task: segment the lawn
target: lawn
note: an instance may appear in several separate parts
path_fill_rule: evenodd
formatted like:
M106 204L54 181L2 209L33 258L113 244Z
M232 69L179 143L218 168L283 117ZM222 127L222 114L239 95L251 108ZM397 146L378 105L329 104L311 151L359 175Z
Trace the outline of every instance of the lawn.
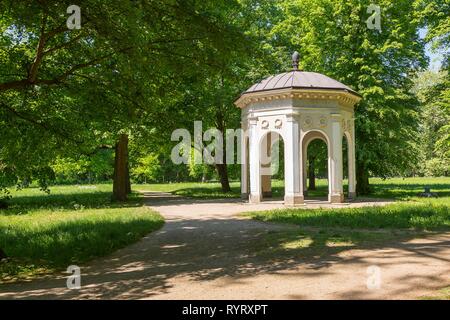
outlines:
M198 182L169 183L163 184L142 184L134 185L134 189L142 191L152 191L169 192L177 195L194 198L205 199L235 198L240 198L241 194L240 181L230 182L231 192L225 193L222 192L220 183L216 182L208 182L204 183ZM277 180L272 181L273 197L281 197L284 193L284 182Z
M425 186L430 186L432 191L436 193L441 197L450 197L450 178L446 177L440 178L396 178L384 180L380 178L371 178L370 182L374 192L369 197L394 199L401 200L407 200L416 196L418 192L423 192ZM222 193L220 183L214 182L201 183L197 182L174 183L158 184L142 184L134 185L134 189L145 191L155 191L168 192L182 196L205 199L206 198L240 198L240 182L235 181L230 183L232 191L228 193ZM309 197L326 197L328 193L327 179L317 179L316 184L318 190L309 191ZM273 197L278 198L284 196L284 181L276 180L272 180L272 187ZM347 191L347 181L344 179L344 191Z
M19 191L13 191L9 209L0 211L0 248L4 250L9 258L0 263L0 283L22 279L40 274L66 269L71 263L76 265L107 254L136 241L150 232L162 226L163 220L158 214L143 206L139 194L133 194L129 202L120 205L110 203L111 184L90 186L53 186L49 195L36 188L29 188ZM450 231L450 178L399 178L390 180L370 179L374 192L371 197L396 199L397 203L384 207L329 210L331 209L308 210L289 208L271 211L250 213L251 218L263 221L298 225L300 229L279 233L269 233L264 241L255 244L255 251L261 253L300 252L304 256L309 252L314 256L326 250L332 252L354 246L373 245L377 243L417 235L428 232ZM170 192L175 194L197 198L220 198L241 196L239 182L232 182L232 192L224 195L218 183L183 183L134 185L133 190ZM417 198L417 193L422 192L426 185L440 197L436 199ZM275 198L283 195L283 181L273 181L273 191ZM312 196L323 196L327 189L326 180L318 180L318 189Z
M12 192L13 197L7 210L0 210L0 246L9 258L0 262L0 283L25 279L36 275L65 269L70 265L81 264L94 258L106 255L120 248L137 241L148 233L161 227L164 223L162 217L148 208L143 206L142 200L137 194L133 194L129 202L125 204L112 204L110 200L112 185L105 184L93 186L65 186L51 187L51 194L45 194L37 188L30 188Z
M392 241L396 243L432 233L446 232L450 231L450 178L409 178L388 180L376 179L370 179L374 192L370 197L394 199L398 202L382 207L323 209L308 210L297 208L289 208L269 211L248 213L249 217L260 221L291 224L300 227L291 231L275 233L267 235L260 248L260 252L274 254L300 254L304 256L320 256L324 254L334 254L347 248L358 247L371 247ZM429 186L439 197L430 199L417 197L418 193L423 191L425 186Z
M450 178L409 178L405 179L392 179L388 180L372 179L371 182L374 192L371 197L395 199L399 202L384 207L344 208L338 210L330 209L322 209L306 210L298 208L277 210L251 213L252 218L264 221L290 223L303 226L378 229L391 228L396 229L445 230L450 229ZM433 192L437 194L439 198L421 198L416 195L423 191L425 186L429 186Z
M272 234L268 236L267 241L261 248L275 248L291 251L294 247L321 250L329 246L336 247L340 245L348 246L352 245L368 245L383 241L418 235L424 232L438 232L450 230L450 177L441 178L400 178L388 179L372 178L370 182L374 192L368 198L384 198L396 200L397 203L383 207L346 209L342 208L337 210L331 209L306 210L298 208L249 213L249 217L262 221L293 224L300 226L301 230L280 234ZM136 190L169 192L179 195L196 198L218 198L231 197L236 198L240 196L240 187L239 182L232 182L232 192L225 194L221 193L219 183L182 183L135 185ZM309 193L309 197L326 197L328 188L326 179L317 179L317 190ZM274 180L272 184L274 198L281 197L283 193L283 181ZM436 193L439 197L435 199L428 199L416 197L418 193L423 192L425 186L430 187L432 192ZM344 191L348 188L344 181Z
M434 294L430 296L427 296L421 298L424 300L450 300L450 287L446 287L438 291Z
M295 224L301 226L328 228L374 229L402 229L425 230L450 230L450 208L448 198L446 201L432 200L428 200L413 202L397 203L381 207L347 208L333 209L311 209L305 210L300 208L272 210L272 211L255 212L249 214L252 218L263 221L278 222Z
M188 197L205 199L234 198L239 198L241 194L240 191L240 182L231 182L230 184L232 191L227 193L222 193L220 183L214 182L201 183L199 182L183 182L181 183L150 184L142 184L134 185L133 188L140 191L154 191L167 192L182 196Z

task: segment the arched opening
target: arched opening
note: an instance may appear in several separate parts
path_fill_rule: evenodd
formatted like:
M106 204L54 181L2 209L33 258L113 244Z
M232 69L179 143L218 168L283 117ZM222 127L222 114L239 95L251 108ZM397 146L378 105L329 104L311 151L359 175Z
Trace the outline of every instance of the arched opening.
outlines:
M260 160L261 192L262 200L279 200L283 198L285 193L284 182L284 141L280 134L273 132L269 132L263 136L261 140L260 151L261 149Z
M328 145L328 140L324 133L320 131L310 131L303 137L303 184L304 196L306 200L327 200L330 192L330 158Z
M327 146L325 142L321 139L315 139L309 143L307 150L307 193L308 197L316 197L326 198L328 195L328 157Z

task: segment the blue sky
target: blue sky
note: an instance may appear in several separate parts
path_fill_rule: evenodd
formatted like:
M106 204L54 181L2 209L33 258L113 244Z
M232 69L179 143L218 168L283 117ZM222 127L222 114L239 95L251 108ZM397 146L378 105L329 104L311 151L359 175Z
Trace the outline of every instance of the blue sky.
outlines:
M431 45L427 45L426 48L426 55L430 58L430 62L429 69L434 71L438 71L442 65L443 57L442 53L437 52L433 52L431 49ZM427 30L426 28L419 30L419 37L424 38L426 34Z

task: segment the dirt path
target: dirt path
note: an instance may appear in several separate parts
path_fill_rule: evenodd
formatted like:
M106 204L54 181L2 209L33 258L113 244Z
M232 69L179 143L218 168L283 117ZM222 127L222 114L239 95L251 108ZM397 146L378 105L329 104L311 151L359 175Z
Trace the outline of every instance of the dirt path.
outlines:
M435 290L450 284L450 232L370 249L351 249L306 260L300 256L287 259L275 256L261 256L254 253L254 245L260 242L267 233L293 229L297 227L263 223L236 216L238 212L272 209L283 206L280 202L275 202L253 205L243 204L237 200L217 200L201 201L184 199L161 193L147 193L148 203L165 217L166 223L162 229L145 237L142 241L118 251L112 255L95 261L81 268L82 278L82 290L67 290L65 275L48 277L27 283L0 286L0 298L71 299L293 299L412 299L430 294ZM367 267L377 265L381 272L381 288L369 290L367 286ZM320 203L308 203L310 207L320 206ZM360 206L364 203L355 203L350 206ZM374 206L386 203L374 202Z

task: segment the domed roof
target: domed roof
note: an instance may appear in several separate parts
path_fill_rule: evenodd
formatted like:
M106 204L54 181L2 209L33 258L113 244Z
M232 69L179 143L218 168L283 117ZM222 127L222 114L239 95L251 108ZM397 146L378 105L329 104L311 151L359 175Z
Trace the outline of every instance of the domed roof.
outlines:
M260 98L265 101L267 95L270 101L272 97L271 91L289 89L285 91L295 91L300 99L302 91L319 90L328 91L338 91L339 99L343 96L344 101L352 106L359 102L362 98L358 93L347 86L329 77L319 73L302 71L298 70L300 56L297 50L292 56L292 62L293 70L273 76L271 76L250 87L247 91L243 92L239 98L235 101L235 105L240 108L247 106L252 100L256 101ZM325 95L312 95L313 99L324 99ZM274 93L275 98L279 97L279 92ZM306 98L310 97L307 93Z
M292 71L283 73L273 76L267 78L254 85L242 94L266 91L272 90L289 88L294 89L315 89L336 90L347 91L358 96L360 95L347 86L329 77L319 73L294 70Z

